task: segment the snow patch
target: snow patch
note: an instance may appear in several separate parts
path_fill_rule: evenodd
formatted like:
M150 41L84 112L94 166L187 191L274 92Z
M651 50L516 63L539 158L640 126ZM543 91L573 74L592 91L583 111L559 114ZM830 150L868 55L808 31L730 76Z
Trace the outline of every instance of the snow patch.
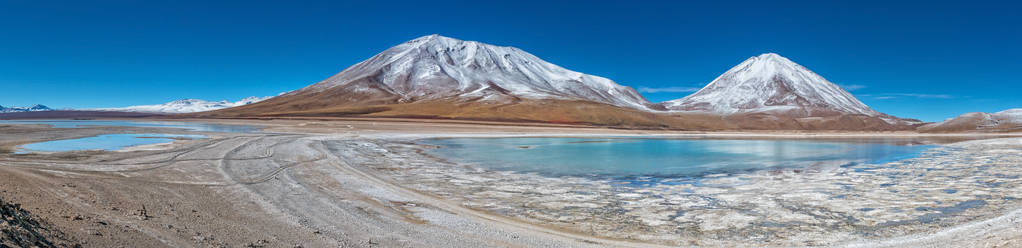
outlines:
M994 113L993 115L994 115L1001 119L1015 123L1022 123L1022 108L1013 108L1015 109L1010 109Z

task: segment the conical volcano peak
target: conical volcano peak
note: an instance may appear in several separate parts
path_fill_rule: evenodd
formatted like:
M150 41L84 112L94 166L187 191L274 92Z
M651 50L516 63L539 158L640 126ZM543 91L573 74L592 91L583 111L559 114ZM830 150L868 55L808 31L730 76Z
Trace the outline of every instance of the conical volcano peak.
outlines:
M711 112L721 114L731 114L751 112L782 112L798 116L825 116L843 114L858 114L874 116L879 114L836 85L804 67L775 53L767 53L747 59L724 73L709 84L694 94L681 99L665 102L665 106L673 110Z
M774 53L765 53L758 56L749 58L755 63L765 65L779 66L794 67L801 67L801 66L789 59L778 54Z
M793 64L794 62L778 54L774 53L764 53L757 56L750 57L738 65L747 64Z
M763 58L778 59L782 59L786 61L791 61L786 58L786 57L779 55L781 54L771 52L767 52L759 55L759 56L756 57Z
M437 34L433 34L424 36L405 42L404 44L430 44L449 45L461 43L478 43L473 41L466 41Z
M794 74L804 74L811 77L818 77L819 80L825 80L806 68L776 53L765 53L758 56L751 57L732 69L735 73L735 76L746 77L771 77L778 74L782 74L786 76L798 76ZM736 71L735 68L742 69Z
M788 59L776 53L765 53L758 56L750 58L751 59L753 58L762 61L784 61L791 62Z
M463 40L436 34L432 34L413 39L395 47L396 48L400 47L403 45L410 45L414 47L428 47L450 49L458 48L459 49L469 46L495 48L505 50L520 50L516 48L508 46L501 46L488 44L476 41Z

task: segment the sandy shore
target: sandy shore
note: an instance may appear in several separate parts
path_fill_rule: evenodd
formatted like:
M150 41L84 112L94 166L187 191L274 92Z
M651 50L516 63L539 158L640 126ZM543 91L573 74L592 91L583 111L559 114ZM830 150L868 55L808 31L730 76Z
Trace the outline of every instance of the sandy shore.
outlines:
M884 246L989 247L1019 246L1022 238L1017 199L1022 181L1009 177L996 179L997 189L961 184L956 194L938 194L947 187L921 188L911 182L942 184L971 172L970 182L995 174L1020 173L1008 167L1018 167L1022 139L999 134L827 133L780 132L760 133L719 133L624 130L562 126L505 126L489 123L390 121L371 119L331 119L319 121L299 120L203 120L228 124L256 124L265 126L264 133L219 134L209 139L182 141L117 152L74 152L44 155L0 154L0 178L0 198L18 203L76 243L89 247L233 247L237 246L302 247L647 247L656 245L675 246L798 246L811 245L866 247ZM671 225L678 218L665 218L660 203L625 198L629 192L611 191L601 199L636 203L620 208L594 205L594 199L562 200L572 196L557 186L569 180L576 185L599 185L603 182L582 179L555 179L485 172L421 156L422 146L414 143L416 139L437 137L558 136L603 136L724 137L729 138L815 138L926 137L949 147L909 165L885 171L901 174L938 166L958 168L939 174L948 177L903 177L905 184L892 186L899 192L918 191L902 194L865 186L885 178L830 168L812 173L795 174L789 171L751 176L751 186L804 184L827 189L819 180L862 180L862 191L881 197L854 197L811 208L836 214L814 218L822 223L847 214L866 224L850 223L825 225L807 221L799 233L778 232L771 226L748 226L749 218L761 218L747 212L737 219L727 211L690 211L689 219ZM30 142L122 132L123 128L56 129L37 126L0 128L0 144L9 147ZM744 208L799 212L810 208L769 208L750 195L795 196L782 192L734 190L734 186L722 189L692 188L683 191L717 198L735 212ZM991 196L981 206L951 213L932 223L904 223L890 228L856 229L885 222L869 220L918 220L928 207L954 206L975 198L975 194ZM890 204L911 213L883 212L889 215L880 217L832 207L853 202ZM500 205L558 198L561 204L528 205L515 211L501 210ZM679 188L662 187L645 193L678 198L680 203L696 195L682 195ZM547 193L524 194L527 190L500 190L486 187L513 186L516 179L523 188L534 183ZM621 219L606 219L605 215L583 215L585 209L623 210ZM985 172L972 172L976 158L982 158ZM619 231L591 231L631 222ZM756 239L756 232L773 230L772 238ZM796 202L817 197L809 192L791 199ZM676 228L690 222L699 229ZM551 220L536 217L552 214L559 216ZM890 200L909 195L913 201ZM953 143L975 138L1001 138ZM940 198L941 204L920 202ZM487 175L501 180L473 181L487 179Z

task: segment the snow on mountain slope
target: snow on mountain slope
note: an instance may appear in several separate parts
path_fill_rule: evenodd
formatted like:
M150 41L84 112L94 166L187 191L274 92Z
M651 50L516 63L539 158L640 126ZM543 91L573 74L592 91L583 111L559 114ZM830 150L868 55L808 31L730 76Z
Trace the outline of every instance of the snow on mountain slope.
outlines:
M846 91L806 68L774 53L766 53L746 60L718 77L706 86L692 95L663 103L666 108L673 111L697 111L721 114L731 114L757 112L779 112L803 116L823 116L845 114L860 114L870 116L881 115L867 106Z
M32 106L28 107L6 107L0 106L0 113L4 113L25 112L49 111L50 111L54 110L44 105L38 104Z
M252 96L235 102L231 102L224 100L215 102L198 99L189 99L177 100L163 104L130 106L128 107L95 109L97 110L135 112L156 113L187 113L208 111L245 105L269 99L271 97L256 97Z
M550 63L517 48L491 45L473 41L465 41L437 35L431 35L418 38L390 48L375 56L350 67L323 81L286 95L307 95L334 90L344 91L348 93L361 93L368 96L346 96L350 98L370 98L374 99L391 98L401 103L425 100L450 99L469 101L510 102L520 98L537 99L584 100L624 107L646 110L653 105L632 88L619 85L609 79L568 70Z
M920 131L927 132L943 132L966 131L1022 131L1022 108L1015 108L993 113L972 112L963 114L957 117L948 119L944 121L925 125L919 128Z
M993 115L1000 119L1013 122L1022 124L1022 108L1013 108L1015 109L1010 109L994 113Z

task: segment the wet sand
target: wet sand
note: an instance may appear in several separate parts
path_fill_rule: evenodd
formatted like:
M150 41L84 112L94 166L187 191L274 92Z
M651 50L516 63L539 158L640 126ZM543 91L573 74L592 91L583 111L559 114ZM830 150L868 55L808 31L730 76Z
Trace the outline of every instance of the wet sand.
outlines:
M509 126L487 123L396 121L369 119L332 119L320 121L298 120L204 120L217 123L266 125L265 133L215 134L209 139L189 140L116 152L73 152L39 155L2 153L0 162L0 198L16 203L67 235L71 241L87 247L232 247L243 246L292 247L612 247L687 246L938 246L1019 246L1022 232L1018 209L1022 180L1017 179L1022 139L986 134L925 134L941 143L977 138L1003 138L953 143L905 166L877 169L889 174L874 175L823 167L811 172L780 171L716 178L722 182L745 181L725 187L692 188L668 187L606 190L606 183L580 178L545 178L535 175L490 172L425 156L415 139L439 137L558 136L636 136L748 138L919 137L912 133L805 133L801 132L719 133L624 130L562 126ZM60 129L21 125L0 127L0 145L9 148L25 143L130 131L160 132L128 128L90 128ZM833 181L862 180L852 186L859 195L837 200L825 197L834 195ZM895 205L903 212L883 211L873 214L836 206ZM719 209L688 209L688 215L664 214L683 205L705 206L706 197L714 198ZM783 185L809 185L813 191L800 192L784 191ZM927 168L947 168L939 174L916 175ZM955 185L956 193L944 193L950 187L922 187L928 184ZM565 189L590 185L589 194ZM914 220L887 227L875 226L898 220ZM880 187L884 179L902 184ZM761 225L767 219L787 226ZM772 185L774 192L755 186ZM850 215L856 222L840 220Z

